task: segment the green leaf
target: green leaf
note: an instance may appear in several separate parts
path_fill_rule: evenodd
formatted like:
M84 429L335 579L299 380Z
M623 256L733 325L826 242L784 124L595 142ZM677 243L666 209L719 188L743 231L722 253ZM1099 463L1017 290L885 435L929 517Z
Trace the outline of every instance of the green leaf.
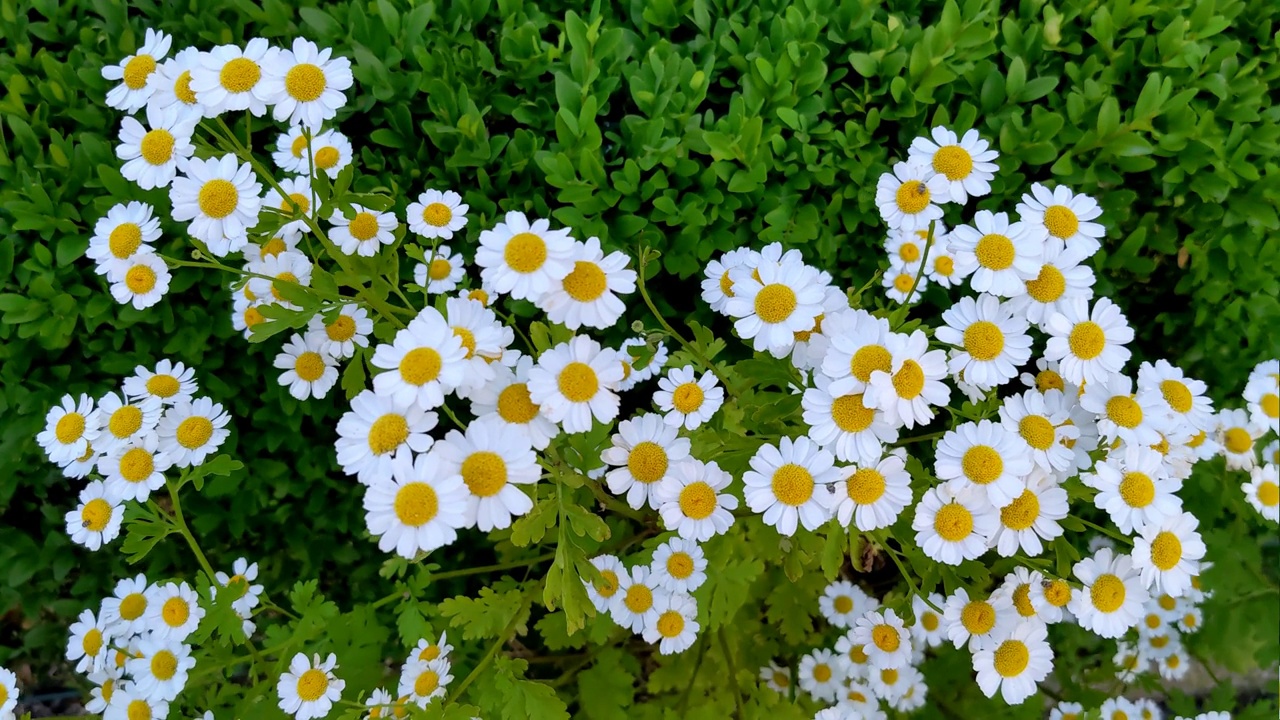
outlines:
M636 679L625 667L626 657L619 648L609 648L600 653L591 667L578 675L579 702L582 712L590 720L625 720L630 717L628 711L634 700Z

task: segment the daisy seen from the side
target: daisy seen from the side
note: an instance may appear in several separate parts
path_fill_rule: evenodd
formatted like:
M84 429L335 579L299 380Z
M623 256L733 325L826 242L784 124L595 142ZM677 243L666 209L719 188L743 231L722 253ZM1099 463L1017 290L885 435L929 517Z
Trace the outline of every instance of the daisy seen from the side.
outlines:
M197 121L204 117L204 108L200 103L191 87L191 70L200 59L201 52L192 46L179 51L172 57L161 62L147 81L151 88L151 96L147 102L148 109L154 106L159 109L175 108L180 115L193 118Z
M626 569L616 556L608 555L602 555L590 559L592 563L600 573L602 581L598 583L587 581L584 577L584 583L588 598L599 613L607 613L613 598L619 590L621 577L626 574Z
M734 296L732 279L730 275L731 270L747 261L755 251L749 248L744 247L731 250L708 262L704 272L704 278L701 282L701 297L714 311L723 313L726 303Z
M268 189L263 200L263 207L276 211L286 218L290 218L296 215L301 216L297 219L287 221L279 229L280 243L287 245L285 238L292 238L309 231L310 227L307 218L314 218L316 209L312 205L313 194L309 176L296 176L279 181L279 189L273 186ZM264 247L262 254L269 255L276 249Z

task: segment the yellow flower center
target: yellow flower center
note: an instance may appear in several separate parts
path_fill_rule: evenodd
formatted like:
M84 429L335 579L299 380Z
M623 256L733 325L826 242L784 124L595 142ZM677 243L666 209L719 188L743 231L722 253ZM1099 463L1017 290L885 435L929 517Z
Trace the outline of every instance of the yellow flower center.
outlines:
M626 592L624 599L624 604L631 612L639 614L649 610L653 602L653 597L652 592L647 586L637 583L631 585Z
M1224 433L1224 445L1228 452L1235 454L1243 454L1248 452L1252 449L1253 443L1253 438L1245 429L1238 427L1234 427L1227 429Z
M55 426L55 435L58 441L63 444L69 444L77 441L82 437L85 430L85 418L79 412L69 412L59 419Z
M458 337L463 347L466 351L465 359L470 359L475 356L476 346L476 341L474 335L470 329L460 326L453 326L452 329L454 336Z
M132 621L142 616L146 609L147 605L147 601L144 594L135 592L127 595L122 599L119 608L119 614L122 619L128 621Z
M198 102L196 96L191 87L191 82L192 78L190 70L184 70L175 81L173 89L175 96L182 102L187 105L194 105Z
M1035 615L1035 611L1030 601L1030 585L1027 583L1022 583L1017 587L1012 595L1012 599L1015 607L1022 617L1031 617Z
M719 285L722 292L727 298L735 297L732 290L733 284L727 271L726 271L720 276Z
M1176 599L1166 593L1160 596L1157 601L1160 607L1167 612L1173 610L1176 605Z
M314 64L306 63L301 63L288 70L285 79L285 88L287 93L296 100L300 102L311 102L320 98L326 87L326 79L322 70Z
M860 393L837 397L833 402L831 411L833 420L842 431L850 433L856 433L864 431L872 424L875 414L874 409L867 408L864 404L864 395Z
M637 444L629 453L627 463L629 471L636 481L647 484L661 480L668 468L668 456L664 448L651 441L644 441Z
M452 266L450 262L443 258L437 257L432 259L428 267L428 278L435 281L440 281L448 278L452 271Z
M976 258L980 265L991 270L1004 270L1012 266L1015 256L1015 248L1010 238L1001 234L987 234L978 240L975 250Z
M180 381L172 375L166 374L156 374L147 380L145 386L148 393L154 396L162 398L168 398L177 394L181 388Z
M111 678L106 678L100 686L100 690L103 702L109 704L114 692L115 680ZM0 685L0 706L7 700L7 689Z
M677 611L669 610L661 614L657 623L657 628L660 635L665 638L674 638L679 636L685 627L685 620Z
M1065 384L1063 378L1056 372L1052 370L1044 370L1037 373L1035 381L1038 390L1043 393L1049 390L1054 389L1061 391L1065 391Z
M937 630L939 626L939 618L935 613L926 611L921 616L920 621L922 625L927 632L933 632Z
M849 479L846 486L847 496L858 505L871 505L880 499L884 494L886 487L886 481L882 473L874 468L858 468Z
M1055 429L1051 422L1041 415L1028 415L1019 421L1019 434L1033 449L1045 451L1052 447L1055 439Z
M691 519L700 520L709 517L715 510L717 506L717 499L714 490L705 482L700 481L689 484L681 490L678 501L682 513Z
M309 212L310 204L310 199L305 195L301 193L291 193L280 201L280 210L287 214L292 214L295 212L305 215ZM282 239L280 244L283 245Z
M1154 649L1162 649L1168 645L1170 641L1170 637L1167 635L1158 635L1150 638L1149 642Z
M672 402L675 409L680 413L689 414L699 409L704 401L704 393L699 384L692 382L682 384L675 389L672 396Z
M1182 558L1183 554L1182 542L1173 532L1161 531L1151 543L1151 558L1154 565L1162 571L1168 571L1178 565Z
M442 357L434 348L426 347L420 347L412 349L404 355L399 365L399 371L403 380L410 385L420 386L437 379L442 368Z
M1165 660L1166 666L1174 670L1180 666L1181 658L1176 654L1168 656Z
M328 170L333 168L337 165L341 158L339 150L335 147L331 146L325 146L316 151L314 159L314 163L317 168L323 170Z
M135 223L127 222L119 224L110 234L108 240L108 247L113 257L124 260L132 256L140 247L142 240L141 228Z
M1160 616L1153 613L1149 613L1144 618L1144 622L1149 629L1154 630L1159 628L1162 624Z
M150 666L153 676L158 680L164 681L172 679L176 674L178 666L178 662L176 656L171 652L167 650L159 650L151 659Z
M899 678L899 672L897 669L889 668L885 668L880 671L882 682L890 686L896 685Z
M1000 355L1003 350L1005 342L1003 333L997 325L989 321L981 320L971 324L964 332L963 341L965 350L975 359L981 361L991 361Z
M122 455L119 464L121 476L127 481L133 483L143 482L150 478L154 470L154 459L152 455L142 448L131 448Z
M854 664L859 665L867 663L869 659L865 652L864 646L858 645L851 647L847 654L850 659Z
M355 335L357 327L354 319L346 315L338 315L333 323L326 325L326 335L331 341L338 342L345 342L351 340Z
M617 592L619 585L619 580L615 572L609 569L605 569L600 572L605 583L594 585L597 591L603 598L610 598Z
M868 345L860 348L851 356L850 367L851 374L861 382L869 382L871 374L876 371L882 371L888 373L892 371L892 357L888 349L880 345Z
M947 256L940 256L935 259L934 269L937 274L946 277L950 277L954 272L954 258Z
M1076 214L1066 206L1054 205L1047 208L1044 214L1044 224L1050 235L1063 240L1070 238L1078 232L1079 226L1079 220Z
M303 134L299 134L292 142L290 149L290 151L294 158L301 159L307 146L307 137Z
M1023 642L1016 640L1005 640L995 652L993 660L994 669L1003 677L1016 677L1026 670L1030 660L1029 650Z
M489 300L488 293L482 289L478 288L469 291L468 298L480 302L487 307Z
M789 506L797 507L808 501L812 496L814 488L814 481L812 476L806 468L792 463L781 465L774 473L772 479L772 490L779 501Z
M1160 389L1163 397L1167 404L1176 412L1185 414L1193 408L1193 398L1192 394L1185 384L1179 381L1170 379L1160 382Z
M789 287L783 284L775 283L766 286L760 290L755 299L754 308L757 315L764 323L775 324L785 321L795 310L797 306L797 298L795 292Z
M960 542L971 535L974 523L972 514L968 509L957 503L952 502L939 509L935 516L934 528L938 535L948 542Z
M1267 417L1274 418L1280 417L1280 395L1270 393L1262 396L1259 402L1260 408Z
M1100 356L1106 346L1106 336L1102 328L1095 322L1086 320L1076 324L1071 331L1068 338L1069 347L1073 355L1083 360L1090 360Z
M127 720L152 720L152 712L149 704L146 700L136 699L129 702L126 712Z
M964 180L973 170L973 160L969 152L959 145L941 146L934 154L932 161L932 165L935 172L945 175L950 181Z
M261 70L257 63L247 58L237 57L227 62L220 71L220 83L224 89L230 93L241 93L248 92L257 84L261 77Z
M533 233L525 232L514 235L507 244L504 250L504 260L515 272L523 274L533 273L544 265L547 257L547 248L543 238Z
M1040 514L1040 503L1036 494L1029 489L1025 489L1020 496L1007 506L1001 509L1001 521L1004 526L1017 531L1025 530L1031 527Z
M452 221L453 214L449 207L443 203L435 202L424 207L422 213L422 219L427 224L436 227L445 227Z
M188 621L190 613L189 603L184 599L176 596L167 599L162 606L161 613L163 621L169 626L175 628L183 626Z
M298 677L296 690L299 698L305 702L314 702L325 694L329 686L329 678L324 671L312 668L307 670Z
M139 90L145 87L149 76L156 70L157 64L155 60L151 55L139 54L129 60L123 69L123 83L131 90Z
M668 573L674 578L683 580L689 578L693 573L695 568L693 560L690 555L684 552L674 552L667 559L666 566Z
M563 279L563 288L568 295L576 301L584 303L594 301L605 293L607 289L607 279L605 273L596 263L588 261L576 261L574 269Z
M904 262L913 263L919 259L921 252L919 246L914 243L908 242L902 244L898 251L899 256Z
M819 663L814 665L812 672L813 678L818 682L824 683L830 681L833 673L829 665L823 663Z
M201 188L198 194L198 206L203 214L214 219L220 219L226 217L235 211L238 205L239 199L237 188L232 182L218 177L207 181Z
M366 241L374 238L377 233L379 228L377 219L372 213L366 212L358 212L349 224L349 231L353 238L359 241Z
M1071 599L1071 588L1064 580L1054 580L1047 583L1043 590L1045 599L1054 607L1065 607Z
M1000 478L1004 470L1002 456L993 448L986 445L974 445L964 452L961 463L963 472L968 479L976 484L983 485L989 484Z
M148 293L155 287L157 279L155 271L148 266L139 264L130 268L126 274L125 279L125 285L133 294L144 294Z
M400 487L395 498L394 507L397 518L406 526L417 527L424 525L436 517L438 510L438 498L434 489L428 484L421 482L410 482Z
M909 400L916 398L923 390L925 382L925 376L922 368L915 360L906 359L897 373L893 377L892 382L898 397Z
M314 382L320 379L324 374L325 367L324 362L324 358L320 357L320 353L310 350L298 355L298 359L293 366L293 371L305 382Z
M1257 491L1257 496L1260 503L1267 507L1275 507L1280 504L1280 486L1273 482L1265 481L1259 484Z
M1155 485L1149 476L1140 472L1128 472L1123 475L1119 488L1119 494L1126 504L1134 508L1144 508L1153 502L1155 495Z
M500 455L491 451L477 451L469 455L462 465L460 473L470 492L477 497L491 497L495 495L507 484L508 474L506 463Z
M1034 280L1026 281L1027 292L1034 300L1046 304L1057 300L1064 294L1066 287L1065 277L1059 269L1052 265L1046 263L1042 267L1038 277Z
M441 649L439 645L431 644L423 648L418 654L417 659L424 662L429 662L439 657L441 653Z
M915 277L911 274L904 272L898 274L894 281L894 286L897 291L904 293L908 293L913 289L915 281Z
M101 651L104 645L104 639L100 630L96 628L91 628L85 634L82 639L82 649L85 655L89 657L96 657Z
M992 605L985 601L971 601L964 606L961 613L961 622L965 629L972 635L984 635L993 629L996 621L996 614Z
M839 595L833 601L833 607L836 612L843 615L851 612L854 606L854 603L852 598L846 595Z
M381 455L392 452L407 440L409 433L407 422L403 415L395 413L387 413L380 417L371 424L368 437L368 444L372 454Z
M1122 580L1113 574L1102 574L1096 578L1089 590L1091 603L1099 611L1105 613L1112 613L1119 609L1124 603L1126 596L1126 589Z
M1137 427L1143 421L1143 411L1140 405L1129 396L1119 395L1108 400L1105 408L1107 417L1118 426L1130 429Z
M930 191L924 183L914 180L909 180L901 184L897 190L895 198L897 206L904 214L917 214L928 208L930 201Z
M532 421L537 415L540 407L532 402L526 383L514 383L503 389L499 395L497 402L497 411L500 417L508 423L517 424L526 424Z
M243 318L246 327L250 328L266 320L265 318L256 307L249 307L244 311Z
M414 684L414 694L420 697L425 697L436 691L439 686L439 675L434 671L428 669L419 674Z
M599 389L599 380L594 370L587 364L575 361L566 365L559 375L557 382L558 388L563 396L571 402L581 403L590 401L597 393Z
M885 652L895 652L899 647L901 642L899 632L894 628L887 624L879 624L872 629L872 640L876 647Z
M107 501L101 498L96 498L86 502L81 511L82 526L92 532L100 533L107 527L112 515L112 507Z
M155 166L163 165L171 160L175 143L174 137L168 130L161 128L150 130L140 141L140 153L143 159Z

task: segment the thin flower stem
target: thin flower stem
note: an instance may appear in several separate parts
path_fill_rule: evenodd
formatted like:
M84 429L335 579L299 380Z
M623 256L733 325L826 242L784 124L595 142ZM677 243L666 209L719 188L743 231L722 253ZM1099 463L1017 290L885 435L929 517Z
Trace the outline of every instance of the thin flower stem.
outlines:
M430 575L430 580L434 581L492 572L529 567L555 559L555 552L533 558L451 571ZM370 604L370 607L376 609L406 596L406 591L398 590Z
M665 318L658 310L648 294L645 279L645 272L647 264L644 248L639 251L639 271L637 277L637 287L645 304L669 336L673 338L707 370L713 373L729 395L736 398L736 394L720 370L697 348L689 342L670 325Z
M198 544L185 521L180 502L178 490L173 481L166 478L166 485L170 496L173 509L173 522L179 533L183 535L199 563L211 582L215 582L215 573Z
M444 704L446 705L457 702L464 692L476 679L479 675L492 661L498 650L509 641L525 608L525 604L522 604L505 628L476 666L462 681L451 696Z
M159 255L167 264L173 267L209 268L249 278L256 278L293 285L319 298L344 304L357 299L340 295L325 293L300 284L295 281L273 277L224 265L215 261L201 261L183 260L164 255Z
M922 592L900 558L899 552L888 544L889 537L887 530L881 530L870 534L877 541L880 546L886 550L892 560L898 568L910 587L913 597L919 597L931 608L939 613L943 612L942 608L935 605L931 599Z
M895 326L895 330L905 322L908 313L907 309L916 293L927 262L930 250L933 243L936 226L936 221L931 221L928 230L926 239L926 243L912 288L908 293L902 304L904 311L902 317Z
M736 665L728 643L724 628L722 626L717 632L717 639L729 670L730 680L732 686L735 704L735 710L734 717L740 720L743 716L743 704L741 694L741 690L738 683Z
M1072 517L1088 527L1103 533L1127 545L1132 546L1133 544L1132 540L1120 533L1098 525L1074 515Z
M705 655L707 643L705 634L698 641L698 651L696 657L694 666L689 676L689 681L681 696L681 698L677 706L677 714L682 716L687 705L693 686L695 683Z
M940 438L944 436L947 431L939 431L922 435L903 438L891 444L895 446L901 446L919 442L923 442Z

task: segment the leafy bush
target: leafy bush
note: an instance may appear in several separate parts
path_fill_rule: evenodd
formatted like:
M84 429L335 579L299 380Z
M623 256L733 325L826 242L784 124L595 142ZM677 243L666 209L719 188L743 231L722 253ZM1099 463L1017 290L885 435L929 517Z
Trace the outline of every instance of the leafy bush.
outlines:
M989 4L900 4L872 11L856 3L649 3L605 8L583 20L569 4L459 3L415 7L384 1L299 8L204 2L198 15L168 4L139 7L131 21L122 6L34 2L7 5L0 16L8 50L0 60L5 131L0 177L0 495L9 521L0 529L0 560L7 571L0 606L18 608L12 640L40 668L60 652L70 620L130 570L120 560L86 562L61 531L63 515L76 488L43 463L33 440L46 411L63 393L106 392L139 365L165 356L199 367L202 388L236 418L228 452L247 464L192 495L187 514L217 568L246 553L260 559L269 589L318 576L328 599L356 608L340 626L359 638L343 666L370 666L392 643L368 603L385 597L389 576L405 583L414 600L392 602L403 640L455 620L471 647L529 620L529 586L498 584L493 592L476 597L468 568L524 562L526 555L484 546L459 548L433 573L384 563L363 534L362 512L336 472L330 444L342 403L312 402L303 407L285 389L263 381L272 353L248 347L231 331L228 290L179 268L168 298L159 307L138 311L112 303L103 283L82 258L93 224L114 203L135 197L163 206L165 193L143 192L121 177L113 151L119 115L100 106L109 84L97 72L139 45L142 26L173 32L179 45L238 42L258 35L282 43L296 34L353 58L356 82L340 128L357 141L359 173L353 189L400 199L426 185L458 188L480 228L508 209L551 218L632 253L643 245L661 252L661 264L670 275L698 274L708 259L729 248L780 241L834 274L840 286L861 287L883 263L872 184L910 139L934 125L978 129L1002 154L992 192L977 207L1008 210L1030 182L1047 179L1099 198L1110 235L1095 262L1099 293L1119 299L1138 335L1138 358L1167 356L1209 381L1218 401L1242 391L1245 374L1259 358L1277 356L1276 112L1266 91L1275 82L1274 8L1263 1L1024 7L1002 19ZM706 678L722 677L740 639L781 626L764 646L751 648L781 658L813 639L821 560L844 546L809 536L788 549L775 548L768 530L749 547L724 544L713 559L725 567L711 603L714 626L731 626L735 648L698 654ZM1256 546L1247 520L1224 523L1207 534L1220 593L1205 607L1204 655L1234 670L1270 665L1277 659L1274 643L1239 643L1240 637L1275 638L1274 547ZM559 613L535 621L546 649L561 657L561 687L578 688L582 712L592 717L617 716L640 677L647 695L683 689L693 656L657 672L614 648L583 651L587 641L562 635ZM555 702L542 686L518 680L526 660L500 655L483 677L497 696L540 706ZM689 298L693 281L663 280L657 308L667 317L692 316L704 326L728 330ZM1213 512L1249 513L1206 475L1189 485L1187 505ZM595 550L600 528L573 517L547 518L549 538ZM184 547L164 542L143 563L149 575L190 567ZM299 586L289 603L318 629L337 608ZM719 692L678 707L723 715L735 698ZM165 253L186 256L187 240L168 233ZM610 638L608 623L591 624L591 648ZM891 566L870 578L891 589L898 582ZM939 667L936 689L968 667ZM748 604L768 608L764 617L748 619L735 610ZM925 301L944 308L951 302L931 287ZM760 365L741 372L761 383Z

